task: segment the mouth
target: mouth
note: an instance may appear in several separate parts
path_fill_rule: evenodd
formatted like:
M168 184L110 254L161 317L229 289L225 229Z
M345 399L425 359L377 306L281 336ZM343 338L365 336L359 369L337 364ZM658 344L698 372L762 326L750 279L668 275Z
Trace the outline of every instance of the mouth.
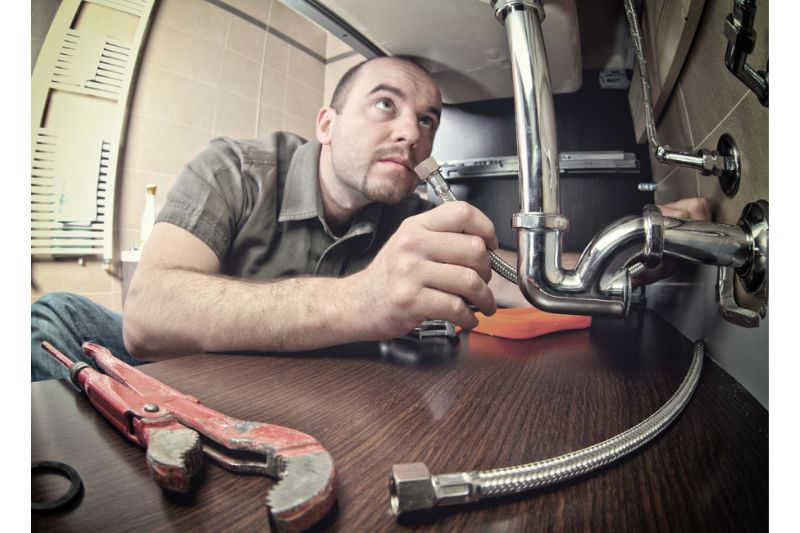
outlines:
M379 162L399 166L403 168L408 172L412 172L411 164L408 159L391 157L393 158L380 159Z

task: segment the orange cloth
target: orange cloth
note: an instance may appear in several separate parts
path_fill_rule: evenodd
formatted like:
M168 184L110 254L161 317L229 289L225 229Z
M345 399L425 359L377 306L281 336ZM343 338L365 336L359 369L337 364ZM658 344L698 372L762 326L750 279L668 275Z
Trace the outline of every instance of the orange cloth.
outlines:
M471 331L494 336L512 339L528 339L558 331L589 328L592 322L592 316L557 314L545 312L533 307L513 308L498 309L494 315L488 317L480 313L476 313L480 324Z

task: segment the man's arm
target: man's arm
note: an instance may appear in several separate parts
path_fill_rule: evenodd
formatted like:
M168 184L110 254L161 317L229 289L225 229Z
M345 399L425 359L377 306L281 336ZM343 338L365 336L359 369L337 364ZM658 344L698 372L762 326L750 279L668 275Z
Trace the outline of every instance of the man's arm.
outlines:
M696 197L683 199L673 202L657 206L665 216L701 220L710 220L711 216L708 199ZM510 282L495 272L490 281L489 286L499 307L526 307L531 305L524 296L518 285ZM676 270L678 263L671 261L665 261L656 268L648 270L634 280L635 286L652 283L669 276ZM573 252L564 252L562 256L562 267L566 269L574 268L580 256ZM516 253L511 251L498 249L494 251L505 261L516 268Z
M478 323L464 301L470 301L486 314L494 313L496 304L486 283L491 276L486 249L498 247L492 223L479 210L457 201L405 220L365 270L344 278L302 277L263 282L245 280L219 275L220 265L215 253L202 241L181 227L159 222L152 231L131 284L124 311L124 338L129 352L137 358L155 360L202 352L253 351L300 351L349 342L390 338L407 332L426 319L443 319L469 329Z

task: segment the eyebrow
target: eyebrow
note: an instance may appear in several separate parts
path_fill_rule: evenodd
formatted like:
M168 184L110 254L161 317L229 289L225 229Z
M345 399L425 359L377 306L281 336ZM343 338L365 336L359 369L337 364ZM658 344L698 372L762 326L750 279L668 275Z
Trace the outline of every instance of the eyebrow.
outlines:
M379 84L371 90L368 94L371 95L378 92L383 91L388 92L397 96L402 99L407 99L407 94L399 88L390 85L384 84ZM436 117L438 122L441 118L441 110L433 106L429 106L427 109L428 112L432 114Z

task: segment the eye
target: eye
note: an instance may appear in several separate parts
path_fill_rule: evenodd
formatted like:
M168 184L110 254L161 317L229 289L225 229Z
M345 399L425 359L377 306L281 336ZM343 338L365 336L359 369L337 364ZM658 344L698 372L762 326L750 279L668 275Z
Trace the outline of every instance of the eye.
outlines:
M427 129L432 129L434 128L435 124L434 120L430 117L420 117L418 123L419 121L420 126Z
M394 105L392 101L386 98L382 98L375 103L375 107L383 111L388 112L394 112Z

